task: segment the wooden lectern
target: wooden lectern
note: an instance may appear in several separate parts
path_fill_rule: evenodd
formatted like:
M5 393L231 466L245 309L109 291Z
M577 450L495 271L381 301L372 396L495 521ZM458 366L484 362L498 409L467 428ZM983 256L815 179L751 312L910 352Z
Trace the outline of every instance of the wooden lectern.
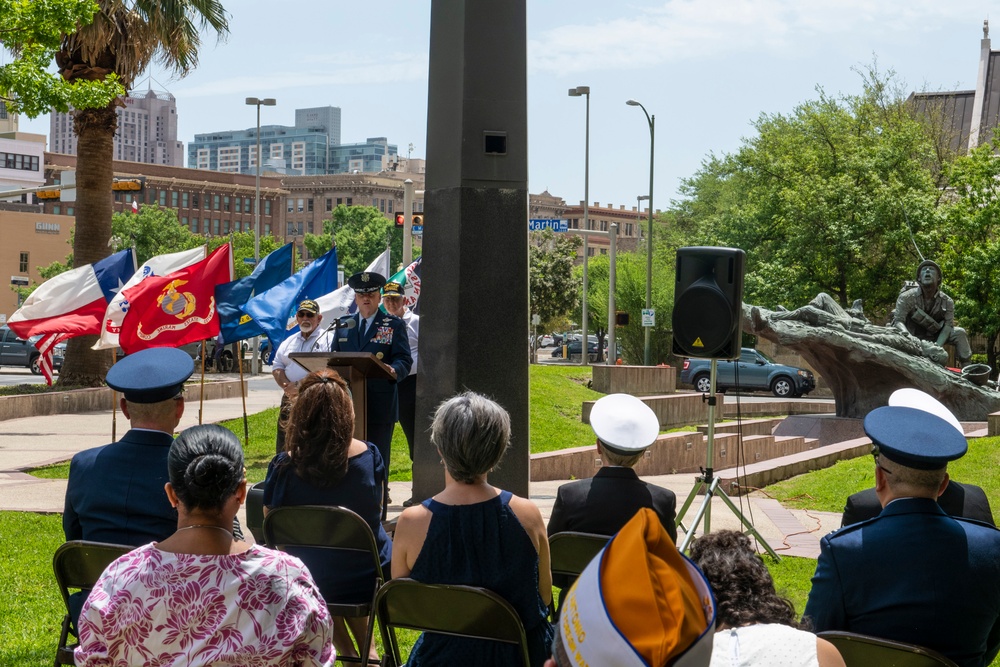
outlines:
M374 379L394 380L390 367L370 353L362 352L302 352L290 354L289 358L310 372L314 372L327 368L334 370L346 381L351 392L355 418L354 438L367 442L367 380Z

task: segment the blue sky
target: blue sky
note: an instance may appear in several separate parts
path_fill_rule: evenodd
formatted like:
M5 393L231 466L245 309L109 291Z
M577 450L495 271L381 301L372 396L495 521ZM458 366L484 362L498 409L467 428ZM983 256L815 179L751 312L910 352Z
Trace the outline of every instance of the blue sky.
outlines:
M696 171L707 154L734 151L760 113L788 113L798 103L815 97L817 85L832 94L858 92L862 82L854 70L878 60L880 68L895 70L908 91L970 89L975 86L982 28L991 3L978 0L637 0L528 0L529 188L533 194L545 189L576 204L584 193L584 99L567 97L569 87L591 86L590 201L630 206L648 189L649 133L642 110L624 104L634 97L656 116L655 205L663 209L675 196L680 180ZM332 105L342 108L342 140L347 143L384 135L405 155L411 142L414 158L426 155L426 106L430 0L383 0L377 3L332 2L328 0L228 0L232 34L225 43L206 42L198 69L180 81L154 70L155 88L168 90L178 98L179 138L186 143L196 133L254 126L255 111L243 103L246 96L275 97L279 106L262 109L262 123L293 124L295 108ZM22 130L48 134L48 117L22 121ZM995 48L1000 49L1000 16L994 25Z

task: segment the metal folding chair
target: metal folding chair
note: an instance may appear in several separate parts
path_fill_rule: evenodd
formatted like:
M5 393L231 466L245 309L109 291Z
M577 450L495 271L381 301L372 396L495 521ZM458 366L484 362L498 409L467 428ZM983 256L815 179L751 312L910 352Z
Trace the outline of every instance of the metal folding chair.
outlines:
M919 646L855 633L838 631L827 631L818 633L819 637L831 642L837 648L848 667L869 667L873 665L884 667L957 667L956 663L938 652Z
M553 584L562 589L559 596L561 601L562 591L568 589L590 562L607 544L611 537L605 535L568 531L564 531L549 536L550 565L554 580L566 584L560 587L558 583ZM553 619L558 617L559 607L555 606L552 615Z

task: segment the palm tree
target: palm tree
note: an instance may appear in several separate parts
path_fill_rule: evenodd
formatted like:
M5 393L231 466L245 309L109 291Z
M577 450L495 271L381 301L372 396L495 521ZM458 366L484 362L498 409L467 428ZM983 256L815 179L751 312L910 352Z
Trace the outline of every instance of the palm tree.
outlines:
M228 33L227 15L219 0L97 0L100 8L92 23L71 34L64 35L62 45L56 56L56 63L63 78L69 82L99 80L114 74L127 91L154 60L177 75L184 76L196 66L202 31L213 30L221 41ZM119 98L105 107L75 110L74 130L78 137L76 224L74 238L74 264L78 266L97 261L110 254L109 241L112 221L113 140L117 127L116 108L125 104ZM112 359L112 354L90 350L95 341L92 335L69 340L65 364L59 379L59 385L101 386Z

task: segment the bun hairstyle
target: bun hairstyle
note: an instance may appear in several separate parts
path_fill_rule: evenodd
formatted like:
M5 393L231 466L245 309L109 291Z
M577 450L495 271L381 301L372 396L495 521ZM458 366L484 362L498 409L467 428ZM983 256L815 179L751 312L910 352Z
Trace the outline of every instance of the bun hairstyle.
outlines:
M171 445L168 456L168 470L170 482L179 499L187 509L220 509L235 492L244 477L244 463L242 447L236 436L229 430L217 425L199 425L184 430Z

